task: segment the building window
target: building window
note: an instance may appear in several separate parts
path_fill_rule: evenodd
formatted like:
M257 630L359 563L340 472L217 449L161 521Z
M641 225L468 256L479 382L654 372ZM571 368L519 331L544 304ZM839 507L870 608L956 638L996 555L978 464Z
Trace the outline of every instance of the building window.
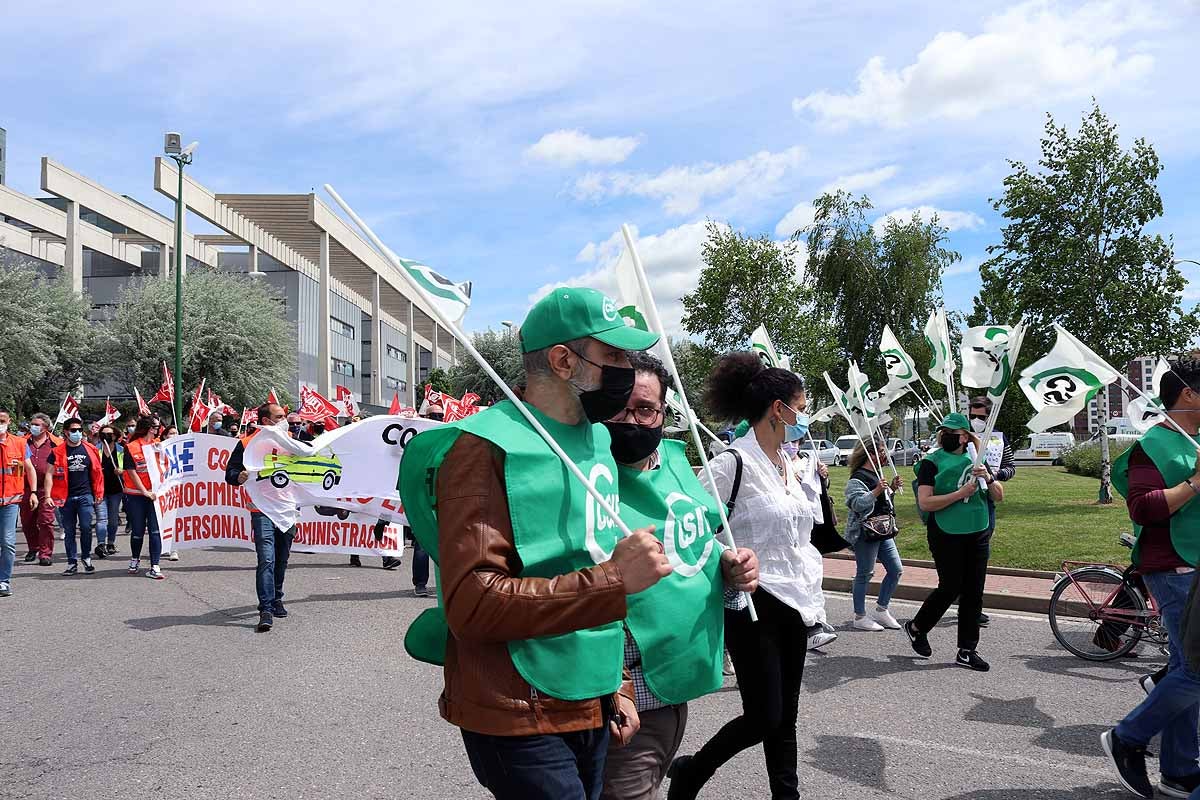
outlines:
M390 376L385 376L385 387L388 389L401 392L407 392L407 385L406 381Z
M332 361L332 371L336 374L351 377L355 376L355 368L353 363L334 358Z
M387 356L403 363L407 363L407 353L391 345L386 345L386 352Z
M330 317L330 326L331 332L344 336L350 339L355 339L355 330L352 325L336 318Z

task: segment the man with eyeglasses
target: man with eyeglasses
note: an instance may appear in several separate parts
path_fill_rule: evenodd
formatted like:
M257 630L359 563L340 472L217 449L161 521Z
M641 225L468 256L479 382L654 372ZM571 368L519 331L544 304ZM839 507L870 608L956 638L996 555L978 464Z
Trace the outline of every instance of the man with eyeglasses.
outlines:
M994 479L1003 482L1009 481L1015 474L1016 469L1014 453L1009 442L1002 432L994 430L988 441L982 444L984 451L984 462ZM969 402L968 415L972 431L978 436L982 436L985 431L988 418L993 406L993 401L987 395L972 397ZM985 494L989 515L989 523L985 538L985 545L990 555L991 539L994 534L996 522L996 507L990 496ZM990 622L990 617L982 611L979 616L979 627L986 627Z
M264 514L253 505L248 494L244 494L244 501L251 515L251 526L257 559L256 578L259 618L256 628L257 632L267 632L272 629L274 618L286 618L288 614L283 602L283 586L291 548L296 530L294 526L285 531L281 530ZM279 404L267 403L257 409L257 427L239 439L228 460L225 476L227 484L238 486L245 484L250 476L244 465L245 446L256 436L260 428L280 425L286 418L285 411Z
M715 501L695 476L681 440L663 440L665 400L671 377L657 358L645 352L632 352L627 355L635 373L634 390L625 408L604 423L611 437L611 451L617 464L621 516L633 527L653 526L675 570L652 587L629 598L625 629L624 665L632 676L640 728L629 742L610 739L602 800L631 800L654 797L684 736L689 701L719 689L722 683L724 605L741 606L740 591L752 591L757 587L758 561L752 549L724 550L714 537L721 524Z
M59 509L65 536L65 547L68 563L64 576L78 575L80 553L85 573L92 574L95 570L91 560L92 528L97 506L104 498L104 477L99 452L92 443L84 439L83 423L78 417L67 420L65 427L65 438L49 455L44 476L43 503ZM76 550L76 533L77 527L79 540Z

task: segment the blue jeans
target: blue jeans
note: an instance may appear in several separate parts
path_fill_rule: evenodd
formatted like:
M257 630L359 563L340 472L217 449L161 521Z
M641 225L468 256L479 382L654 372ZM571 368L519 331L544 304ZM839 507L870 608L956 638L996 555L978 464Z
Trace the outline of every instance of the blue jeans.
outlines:
M853 548L857 564L857 571L853 582L852 593L855 614L861 616L865 614L865 599L867 587L873 576L876 562L882 563L885 568L885 575L880 587L877 604L881 608L887 608L902 574L902 562L894 538L881 541L869 542L860 537L855 543Z
M413 543L413 552L412 577L414 588L423 588L427 586L429 575L429 556L426 551L422 548L419 542L414 538Z
M295 533L295 527L281 532L264 513L251 512L251 525L257 558L256 585L259 612L272 613L275 603L281 602L284 596L283 587L290 553L290 549Z
M119 525L119 517L123 495L119 493L107 495L102 501L96 503L96 544L115 544L117 532Z
M10 582L15 561L16 543L16 525L20 509L19 503L0 505L0 582Z
M149 532L149 550L152 567L160 564L162 543L158 520L153 500L142 495L125 494L125 506L131 529L130 539L131 557L135 559L140 558L144 536Z
M1162 775L1174 778L1190 776L1200 771L1200 754L1198 750L1197 731L1200 720L1200 674L1189 669L1183 655L1181 622L1195 573L1160 572L1145 575L1144 579L1160 609L1168 634L1170 649L1168 674L1142 703L1117 725L1116 732L1121 739L1133 744L1147 745L1153 736L1161 732L1160 768Z
M559 734L516 736L496 736L473 733L464 729L461 733L472 769L479 783L491 792L497 800L598 800L603 788L604 771L610 734L607 724L591 730Z
M79 547L84 558L90 558L91 552L93 517L95 513L96 502L92 494L69 496L59 509L65 537L64 541L68 564L77 564L79 553L76 548L76 533L78 528Z

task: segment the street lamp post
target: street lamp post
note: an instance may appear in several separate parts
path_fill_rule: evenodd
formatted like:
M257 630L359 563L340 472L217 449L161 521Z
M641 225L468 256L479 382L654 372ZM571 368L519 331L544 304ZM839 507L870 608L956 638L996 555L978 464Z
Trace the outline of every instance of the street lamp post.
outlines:
M181 136L177 133L165 134L164 150L166 155L176 162L178 171L178 183L176 207L175 252L175 280L176 286L175 317L174 398L174 416L177 424L183 415L182 404L182 292L183 263L182 234L185 209L184 202L184 167L192 162L192 155L199 142L193 142L185 148L181 148Z

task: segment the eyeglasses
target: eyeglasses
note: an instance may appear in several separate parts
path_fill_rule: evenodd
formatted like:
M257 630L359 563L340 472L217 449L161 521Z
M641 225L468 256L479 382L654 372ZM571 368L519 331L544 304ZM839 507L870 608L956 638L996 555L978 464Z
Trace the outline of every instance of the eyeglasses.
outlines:
M617 415L613 417L613 421L623 421L632 417L637 424L645 426L651 426L655 424L663 414L663 409L650 406L641 406L633 408L625 408Z
M74 429L69 429L65 432L70 433L81 433L83 429L79 428L72 428Z

